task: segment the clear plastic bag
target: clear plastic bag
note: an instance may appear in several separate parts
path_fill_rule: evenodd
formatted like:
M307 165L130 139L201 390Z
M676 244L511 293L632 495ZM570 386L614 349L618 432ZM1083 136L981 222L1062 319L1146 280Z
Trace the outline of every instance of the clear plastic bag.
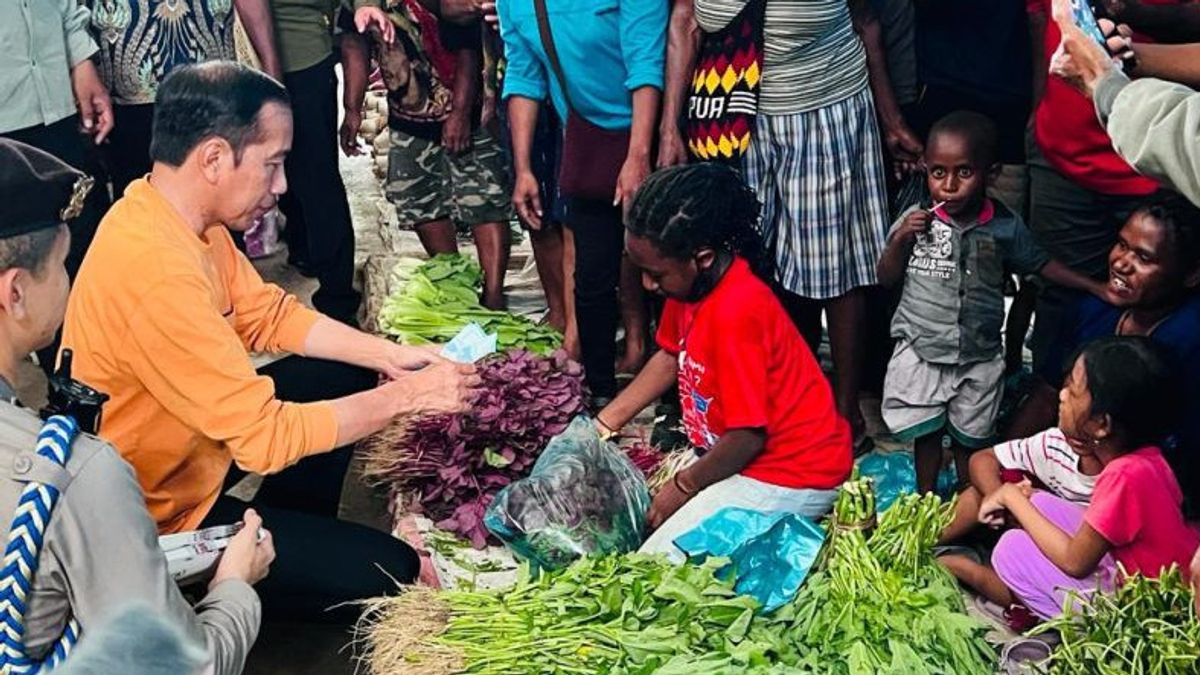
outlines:
M622 452L600 439L593 423L585 417L577 417L563 433L553 438L535 464L529 477L515 482L500 491L487 510L484 521L487 528L520 556L541 569L558 569L585 555L618 553L636 550L643 541L650 498L644 477Z

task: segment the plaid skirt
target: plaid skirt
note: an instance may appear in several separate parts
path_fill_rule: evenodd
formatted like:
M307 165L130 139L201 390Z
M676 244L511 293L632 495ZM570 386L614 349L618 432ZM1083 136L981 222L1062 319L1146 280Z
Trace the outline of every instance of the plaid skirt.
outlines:
M876 284L875 266L882 253L889 224L883 158L870 89L829 106L793 115L758 114L755 133L743 162L746 179L763 203L760 224L764 240L774 253L778 279L785 289L803 297L820 300L835 298L855 288Z

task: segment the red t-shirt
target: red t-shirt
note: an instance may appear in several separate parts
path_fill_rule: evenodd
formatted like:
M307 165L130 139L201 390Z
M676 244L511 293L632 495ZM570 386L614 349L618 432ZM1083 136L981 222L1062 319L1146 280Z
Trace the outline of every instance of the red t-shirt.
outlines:
M685 430L692 444L709 450L728 429L766 429L766 446L741 474L770 484L793 488L829 489L838 486L849 476L852 460L849 425L837 412L830 386L817 362L770 288L754 275L745 259L737 258L709 296L692 304L667 299L656 340L663 350L679 358L679 385Z
M1078 185L1097 192L1119 195L1145 195L1154 192L1158 186L1157 182L1140 175L1113 149L1111 139L1098 120L1093 103L1060 78L1047 74L1044 96L1036 112L1035 135L1039 146L1048 163ZM1061 42L1061 32L1052 18L1052 0L1027 0L1026 7L1029 14L1043 14L1047 19L1044 47L1047 65ZM1144 0L1148 4L1180 4L1180 0ZM1150 41L1139 35L1139 41Z
M1186 576L1188 564L1200 543L1200 536L1186 524L1181 510L1182 493L1174 474L1158 448L1146 447L1118 458L1107 464L1097 478L1091 503L1085 513L1084 520L1113 546L1112 555L1131 573L1139 572L1150 577L1156 577L1164 567L1178 563Z

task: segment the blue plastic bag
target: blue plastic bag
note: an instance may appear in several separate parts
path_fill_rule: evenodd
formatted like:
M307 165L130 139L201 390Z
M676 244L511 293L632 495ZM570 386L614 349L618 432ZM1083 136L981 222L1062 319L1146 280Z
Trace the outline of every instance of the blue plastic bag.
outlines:
M877 512L884 512L900 495L916 493L915 463L912 453L903 451L887 452L872 451L859 459L857 465L860 477L871 477L875 482ZM939 473L935 490L940 496L947 497L953 494L957 483L957 476L953 463Z
M735 589L740 594L753 596L761 603L765 612L770 612L791 600L799 589L816 560L825 539L825 531L813 521L803 516L783 512L767 513L737 507L727 507L716 512L697 527L675 539L674 543L695 563L709 557L728 557L737 576Z

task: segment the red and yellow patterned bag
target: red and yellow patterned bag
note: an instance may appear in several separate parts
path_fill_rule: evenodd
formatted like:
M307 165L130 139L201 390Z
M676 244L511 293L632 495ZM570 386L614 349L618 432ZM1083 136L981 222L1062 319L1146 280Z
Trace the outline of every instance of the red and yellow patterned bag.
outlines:
M722 31L704 34L693 75L687 112L686 131L689 151L693 159L737 164L748 150L755 124L762 75L763 35L766 0L749 0L741 12Z

